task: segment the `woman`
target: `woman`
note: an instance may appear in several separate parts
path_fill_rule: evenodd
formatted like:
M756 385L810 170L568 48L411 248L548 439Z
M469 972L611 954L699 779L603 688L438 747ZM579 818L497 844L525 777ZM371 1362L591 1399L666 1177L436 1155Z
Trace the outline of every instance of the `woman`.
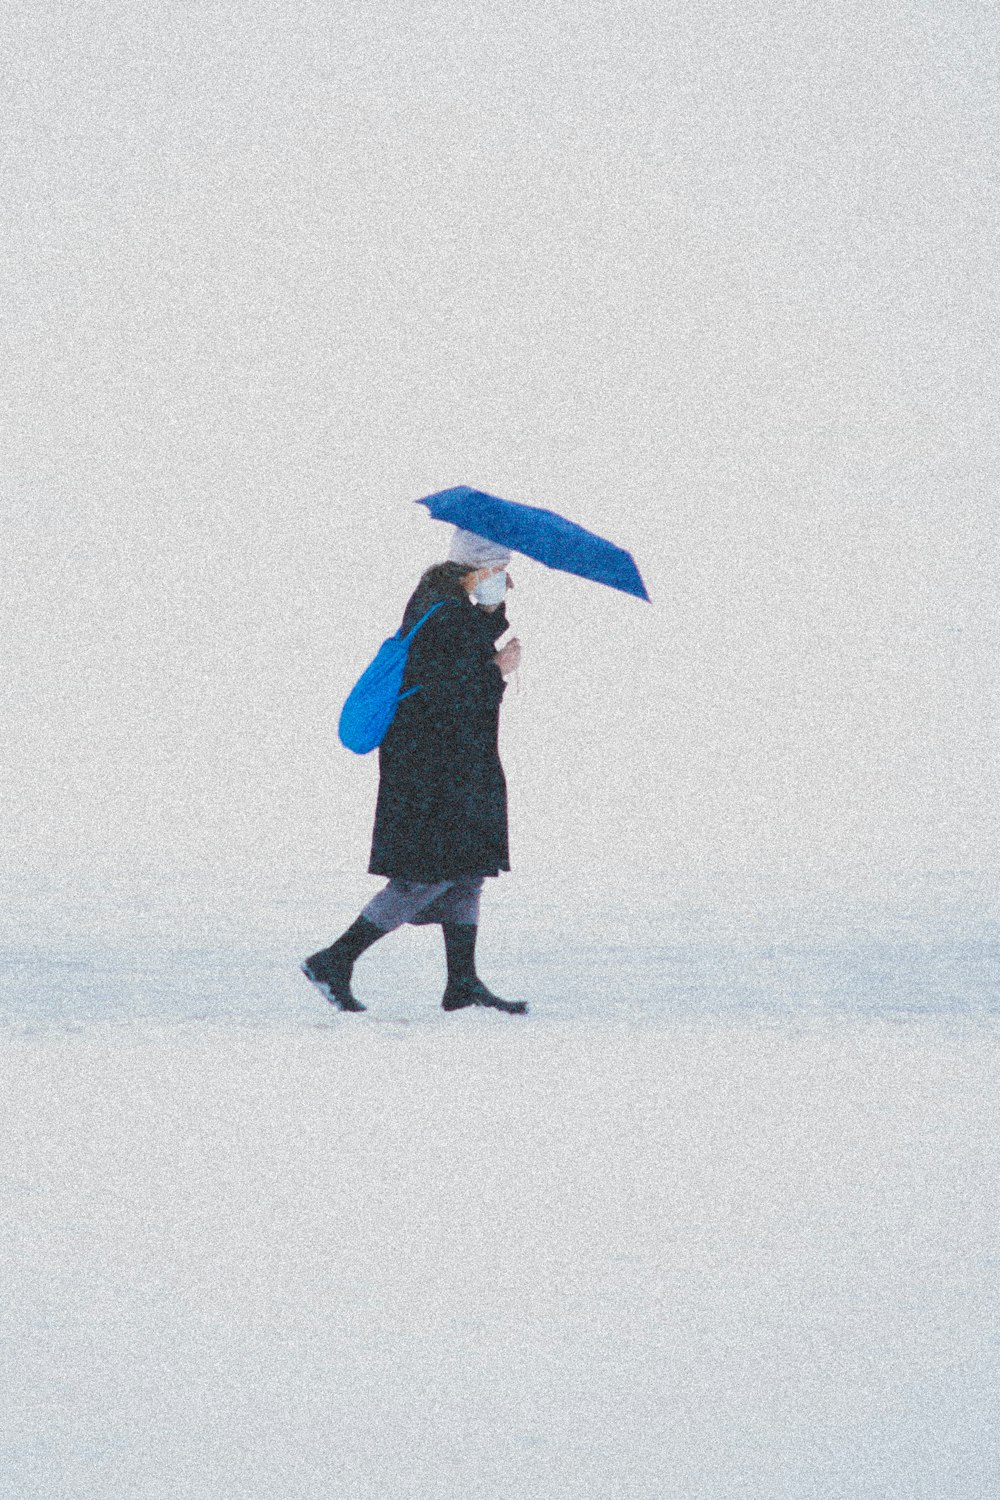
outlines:
M355 922L332 946L308 957L301 970L332 1004L345 1011L365 1010L351 990L352 969L358 956L387 933L404 924L442 924L448 975L442 1006L449 1011L477 1005L523 1015L527 1004L502 1001L475 974L475 949L483 879L509 870L506 787L497 747L499 712L507 675L520 665L520 644L515 637L498 653L493 643L509 628L502 599L512 582L506 571L510 551L474 534L457 529L446 561L424 573L403 614L404 634L438 601L444 604L422 625L410 648L401 692L419 687L401 702L379 750L380 782L368 872L390 877L388 885L369 902Z

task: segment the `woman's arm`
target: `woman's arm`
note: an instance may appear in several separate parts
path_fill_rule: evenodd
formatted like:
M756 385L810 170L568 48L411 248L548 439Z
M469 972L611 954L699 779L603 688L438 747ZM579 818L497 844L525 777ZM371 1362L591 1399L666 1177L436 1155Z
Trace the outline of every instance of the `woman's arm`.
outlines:
M475 606L475 617L481 630L488 641L494 642L509 629L505 603L490 607L482 606Z

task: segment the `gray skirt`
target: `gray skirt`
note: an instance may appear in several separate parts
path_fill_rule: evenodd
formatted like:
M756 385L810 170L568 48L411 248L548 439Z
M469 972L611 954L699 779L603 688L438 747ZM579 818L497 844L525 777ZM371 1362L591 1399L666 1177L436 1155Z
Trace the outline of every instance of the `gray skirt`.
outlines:
M448 881L424 883L395 878L366 905L361 913L367 920L389 932L404 924L423 925L447 922L478 926L480 899L485 877L470 876Z

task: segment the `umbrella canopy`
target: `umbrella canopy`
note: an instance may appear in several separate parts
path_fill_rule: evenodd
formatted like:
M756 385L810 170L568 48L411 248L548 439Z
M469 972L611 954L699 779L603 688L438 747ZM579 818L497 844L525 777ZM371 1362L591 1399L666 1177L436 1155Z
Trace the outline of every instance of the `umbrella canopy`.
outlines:
M427 496L414 503L426 505L432 517L453 524L554 568L610 586L648 601L649 596L631 554L550 510L509 501L461 485Z

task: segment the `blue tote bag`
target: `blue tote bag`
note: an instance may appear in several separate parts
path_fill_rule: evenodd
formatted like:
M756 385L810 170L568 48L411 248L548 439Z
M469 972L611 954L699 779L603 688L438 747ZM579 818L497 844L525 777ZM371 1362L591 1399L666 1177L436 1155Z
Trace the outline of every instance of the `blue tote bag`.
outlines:
M403 693L399 692L411 643L423 624L448 601L441 601L430 608L405 636L399 631L383 643L373 660L359 678L345 701L338 723L338 734L341 742L346 748L359 755L366 754L380 745L392 722L399 702L421 689L419 684Z

